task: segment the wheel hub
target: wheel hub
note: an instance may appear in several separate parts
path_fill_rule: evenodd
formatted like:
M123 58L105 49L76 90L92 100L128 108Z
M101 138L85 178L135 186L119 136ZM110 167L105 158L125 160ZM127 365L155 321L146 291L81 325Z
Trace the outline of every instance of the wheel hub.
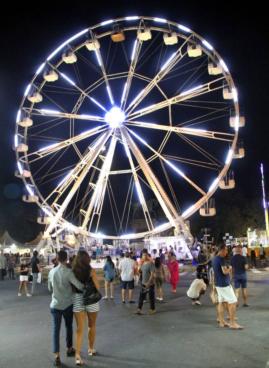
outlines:
M119 107L115 106L114 106L106 113L105 117L105 121L109 124L111 128L115 129L120 127L121 126L125 119L125 113Z

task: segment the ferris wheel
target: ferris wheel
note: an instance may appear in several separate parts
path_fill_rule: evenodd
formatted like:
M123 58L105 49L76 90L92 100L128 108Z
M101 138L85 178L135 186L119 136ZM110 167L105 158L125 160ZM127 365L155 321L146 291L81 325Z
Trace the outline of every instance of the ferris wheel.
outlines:
M174 228L187 233L186 219L199 209L201 215L213 215L216 211L211 197L218 187L228 189L234 187L233 174L229 170L232 160L244 156L244 150L238 143L239 128L245 125L244 117L240 116L237 91L227 65L209 42L185 26L160 18L131 16L105 21L83 30L69 38L55 49L39 67L25 91L16 119L15 149L17 160L17 175L23 179L26 191L23 201L37 203L41 209L38 222L46 225L45 234L59 233L65 229L83 234L106 239L131 239L140 238Z

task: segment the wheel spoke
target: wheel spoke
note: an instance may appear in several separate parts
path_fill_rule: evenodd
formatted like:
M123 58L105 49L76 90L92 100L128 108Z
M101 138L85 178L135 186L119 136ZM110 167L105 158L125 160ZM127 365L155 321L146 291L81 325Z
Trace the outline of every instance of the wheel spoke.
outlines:
M106 88L107 92L111 105L114 105L114 99L107 75L104 62L102 56L100 49L101 48L96 48L94 52L95 52L96 58L99 66L101 70L103 75L103 79L105 80ZM91 32L91 34L93 38L93 34Z
M212 139L225 141L229 142L233 142L234 134L222 132L205 130L206 129L198 129L193 128L183 127L164 125L152 123L138 121L134 121L130 120L131 121L127 121L127 125L134 126L151 129L166 131L174 132L187 135L198 136L198 137ZM175 124L178 125L180 124Z
M81 88L69 77L64 73L58 70L58 68L51 64L50 65L51 67L56 70L60 74L63 79L71 85L83 95L87 98L89 99L96 105L104 111L107 111L104 106L100 103L88 93L86 92Z
M129 68L127 80L124 86L124 87L121 98L121 108L124 109L126 105L132 81L135 71L139 56L140 51L142 46L142 41L141 41L137 39L134 42L133 48L132 50L130 67Z
M147 163L142 154L129 134L126 128L122 128L121 131L122 134L125 138L127 143L131 150L133 154L136 158L140 166L156 197L167 218L172 226L177 227L177 221L181 223L182 226L185 225L178 215L178 214L174 206L155 175Z
M132 112L142 101L159 82L168 74L171 69L175 67L175 66L186 54L187 53L182 54L182 50L185 45L187 44L188 40L187 38L181 45L176 52L173 53L169 58L162 66L159 71L143 90L139 92L139 93L133 100L128 107L126 111L130 113L131 114Z
M44 109L32 109L31 112L32 115L43 116L48 116L57 118L74 119L89 121L92 121L105 122L105 121L104 117L99 116L95 115L85 114L78 114L61 112L56 110ZM24 111L30 113L30 109L26 108L25 107Z
M100 127L96 127L92 129L86 131L66 140L56 143L49 145L29 154L28 157L29 163L32 163L43 158L48 155L49 155L76 143L80 141L95 135L99 133L103 132L108 129L105 125Z
M159 110L164 108L190 99L204 94L210 92L220 89L224 89L222 83L214 87L213 84L221 81L225 78L222 77L215 80L196 87L192 88L177 95L173 97L155 104L146 107L136 111L127 115L128 120L132 120L136 118Z
M144 140L135 133L132 130L128 129L132 135L134 135L142 144L148 148L154 153L169 166L178 174L182 177L199 192L203 195L206 195L205 191L203 190L189 178L179 169L176 167L162 155L152 147Z

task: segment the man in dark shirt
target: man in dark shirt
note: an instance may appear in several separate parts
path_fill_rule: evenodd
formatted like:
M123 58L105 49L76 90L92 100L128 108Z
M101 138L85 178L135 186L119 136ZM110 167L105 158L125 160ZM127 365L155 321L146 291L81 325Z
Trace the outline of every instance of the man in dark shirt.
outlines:
M235 254L231 259L231 263L233 272L234 280L235 293L237 297L238 301L239 300L239 296L240 288L242 288L242 294L244 303L243 305L244 307L248 307L247 298L247 275L246 271L248 267L246 258L242 254L242 249L239 245L235 250Z
M34 251L33 254L33 256L31 260L31 265L33 278L32 283L32 288L31 292L33 296L37 282L38 276L39 271L40 273L40 268L39 264L40 262L37 256L38 256L38 252L36 251Z
M238 324L235 320L236 309L237 299L231 285L230 280L231 267L225 265L225 258L227 255L227 248L225 244L221 244L219 248L217 255L213 258L212 262L213 270L214 270L215 284L218 296L218 300L219 302L217 308L218 309L219 325L221 327L229 327L232 329L242 329L243 327ZM230 320L230 325L224 319L224 303L228 303L227 304Z

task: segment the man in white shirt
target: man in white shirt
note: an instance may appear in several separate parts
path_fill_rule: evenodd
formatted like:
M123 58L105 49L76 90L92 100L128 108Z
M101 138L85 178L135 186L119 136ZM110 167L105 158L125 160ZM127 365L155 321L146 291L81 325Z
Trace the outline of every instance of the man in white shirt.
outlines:
M126 290L128 287L128 299L129 303L135 303L132 298L133 297L134 281L135 266L135 262L134 260L130 258L130 253L126 251L125 256L125 257L120 260L119 267L121 281L122 297L122 303L126 304L125 303L126 295Z

